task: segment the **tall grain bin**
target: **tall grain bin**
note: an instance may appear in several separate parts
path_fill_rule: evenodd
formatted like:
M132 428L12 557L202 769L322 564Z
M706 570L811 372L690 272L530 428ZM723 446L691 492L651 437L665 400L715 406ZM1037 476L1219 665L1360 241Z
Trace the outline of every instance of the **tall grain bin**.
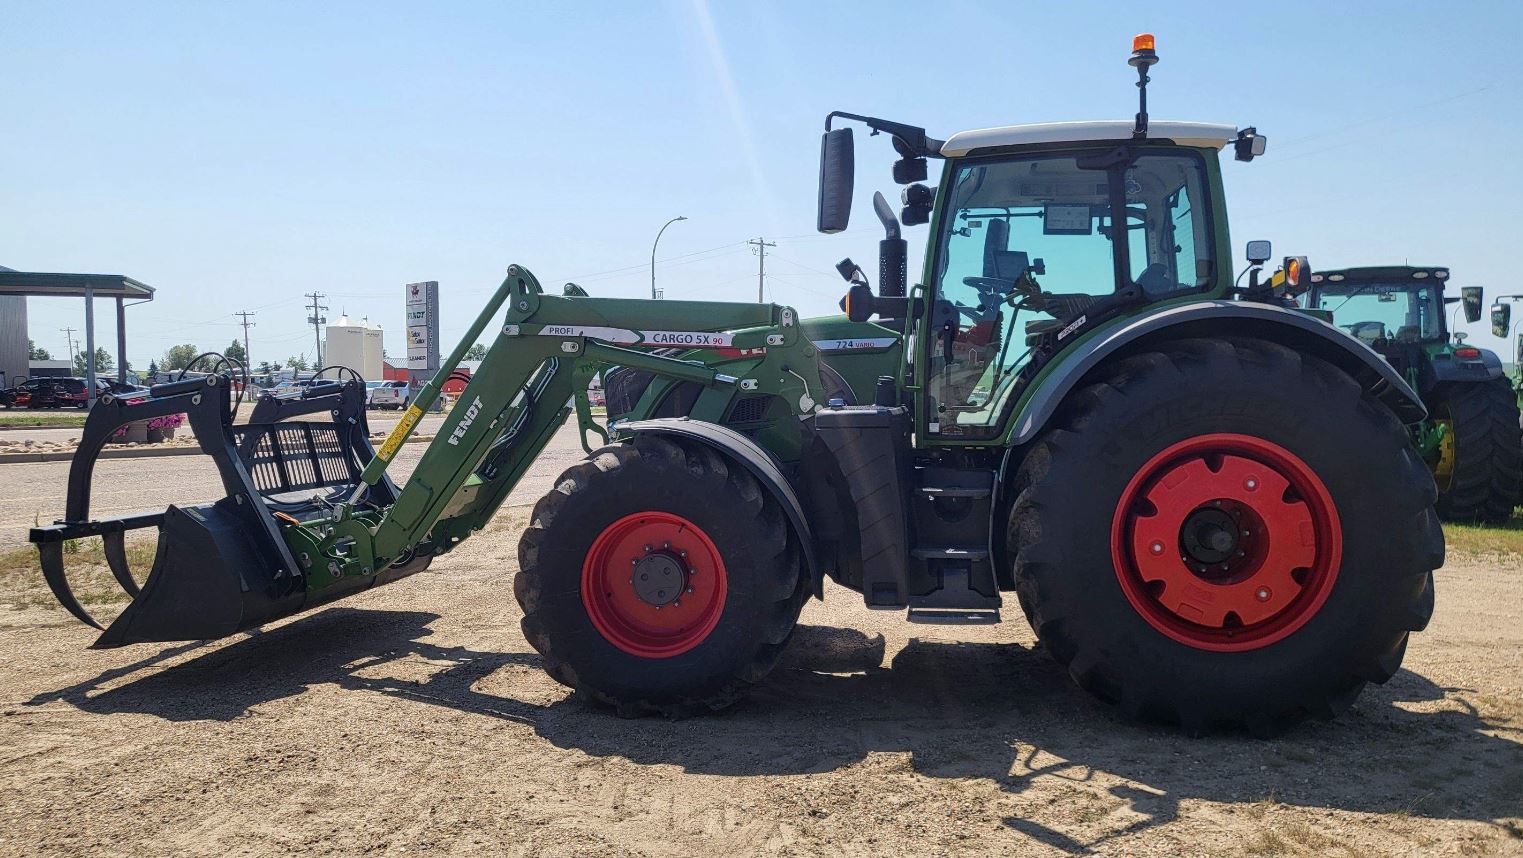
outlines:
M343 314L336 323L327 327L324 357L324 363L330 366L339 365L350 367L368 381L383 379L383 330L366 319L355 321ZM324 373L328 377L333 377L334 373Z

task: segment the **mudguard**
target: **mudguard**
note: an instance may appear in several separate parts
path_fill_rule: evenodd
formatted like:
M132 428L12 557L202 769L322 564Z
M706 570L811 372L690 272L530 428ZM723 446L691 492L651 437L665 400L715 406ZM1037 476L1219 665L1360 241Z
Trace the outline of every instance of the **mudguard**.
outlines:
M1454 382L1483 382L1502 377L1504 373L1503 365L1497 354L1491 350L1481 349L1478 359L1461 360L1454 356L1444 359L1435 358L1426 362L1422 370L1419 383L1426 389L1439 384Z
M1017 414L1009 443L1017 445L1034 440L1068 394L1105 361L1168 340L1192 337L1252 337L1278 343L1301 352L1311 354L1340 367L1385 404L1405 423L1418 423L1428 415L1418 395L1388 362L1366 345L1332 325L1292 309L1253 302L1216 300L1177 305L1128 321L1078 345L1073 351L1059 358L1060 366L1035 392Z
M767 451L742 434L721 425L679 417L618 423L617 431L620 441L640 434L665 435L700 442L739 462L769 491L782 507L799 540L808 573L813 582L821 581L814 550L813 538L803 508L791 483Z

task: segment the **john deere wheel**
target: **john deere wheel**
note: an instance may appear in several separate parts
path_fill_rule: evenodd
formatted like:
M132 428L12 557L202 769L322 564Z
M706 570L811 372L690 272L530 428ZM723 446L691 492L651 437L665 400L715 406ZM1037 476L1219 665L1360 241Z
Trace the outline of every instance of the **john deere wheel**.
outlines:
M726 707L772 669L793 631L807 588L799 547L780 507L744 468L703 445L641 435L633 442L604 447L561 475L554 490L540 500L521 539L515 593L524 612L522 627L527 640L541 653L548 675L629 716L651 713L682 716Z
M1434 469L1439 491L1438 512L1444 520L1500 522L1510 517L1523 492L1523 437L1515 393L1505 378L1484 383L1453 385L1432 405L1433 417L1446 431L1440 444L1441 458Z
M1183 341L1120 361L1106 379L1081 391L1022 463L1009 532L1020 602L1043 644L1085 689L1118 703L1131 716L1179 723L1193 733L1220 726L1244 726L1260 734L1273 734L1309 715L1330 717L1350 704L1366 682L1384 682L1399 668L1409 633L1423 628L1432 610L1432 570L1442 563L1443 540L1433 508L1433 480L1395 417L1344 373L1325 363L1266 341Z

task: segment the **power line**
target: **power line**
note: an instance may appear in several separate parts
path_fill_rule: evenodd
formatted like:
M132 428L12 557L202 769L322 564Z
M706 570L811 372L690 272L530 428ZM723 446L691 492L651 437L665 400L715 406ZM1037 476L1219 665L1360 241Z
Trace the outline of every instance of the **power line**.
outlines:
M308 318L308 323L313 325L316 348L316 367L322 367L322 359L321 326L326 323L326 317L320 314L329 308L325 305L320 305L320 299L325 298L325 294L315 291L311 293L305 293L305 297L310 298L312 303L307 307L312 311Z
M745 243L755 247L759 260L758 283L758 303L765 303L764 293L766 248L771 247L776 247L776 242L769 242L759 236L757 239L749 240Z

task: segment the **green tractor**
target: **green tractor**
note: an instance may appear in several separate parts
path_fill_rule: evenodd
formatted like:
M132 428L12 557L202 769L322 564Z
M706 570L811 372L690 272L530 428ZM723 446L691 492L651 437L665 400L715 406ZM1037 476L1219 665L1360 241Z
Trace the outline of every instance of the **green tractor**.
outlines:
M879 198L884 237L876 293L859 267L847 262L846 317L805 323L787 306L546 294L530 272L516 265L416 402L427 402L489 324L490 349L403 487L385 473L422 413L413 405L378 450L370 447L359 380L320 381L291 399L261 398L248 422L233 422L232 370L158 385L142 400L105 399L90 415L71 473L65 518L32 531L47 582L67 609L94 624L67 586L64 541L97 535L132 602L100 635L96 647L227 636L417 572L486 525L554 433L574 414L588 452L538 503L521 538L515 586L524 632L551 677L622 714L690 715L725 708L768 674L789 642L802 606L832 583L860 594L865 607L932 624L998 623L1012 595L1046 649L1080 685L1135 717L1176 723L1192 733L1227 725L1271 734L1309 716L1330 717L1398 669L1410 634L1426 626L1444 548L1432 478L1403 427L1426 419L1422 401L1390 364L1316 316L1285 306L1311 275L1299 257L1266 282L1236 289L1219 151L1247 161L1264 152L1263 136L1223 124L1148 121L1145 83L1156 56L1150 36L1133 44L1143 108L1133 120L997 127L933 139L917 126L834 112L822 141L818 222L823 233L846 229L853 193L853 121L888 136L900 156L892 175L906 187L898 216ZM124 421L184 411L228 489L223 501L107 520L89 515L91 472L104 440ZM158 555L142 589L124 560L123 533L157 527ZM908 288L900 226L930 226L923 275ZM593 420L586 388L603 371L612 419ZM930 159L944 162L938 188L924 185Z
M1483 296L1481 287L1463 287L1459 296L1445 296L1450 271L1446 268L1403 266L1354 267L1315 273L1306 303L1385 358L1424 399L1430 418L1410 427L1415 443L1434 474L1439 493L1437 508L1441 518L1452 521L1500 522L1509 519L1523 492L1523 427L1520 423L1518 396L1496 353L1465 344L1462 335L1450 335L1447 308L1458 301L1470 323L1481 319Z

